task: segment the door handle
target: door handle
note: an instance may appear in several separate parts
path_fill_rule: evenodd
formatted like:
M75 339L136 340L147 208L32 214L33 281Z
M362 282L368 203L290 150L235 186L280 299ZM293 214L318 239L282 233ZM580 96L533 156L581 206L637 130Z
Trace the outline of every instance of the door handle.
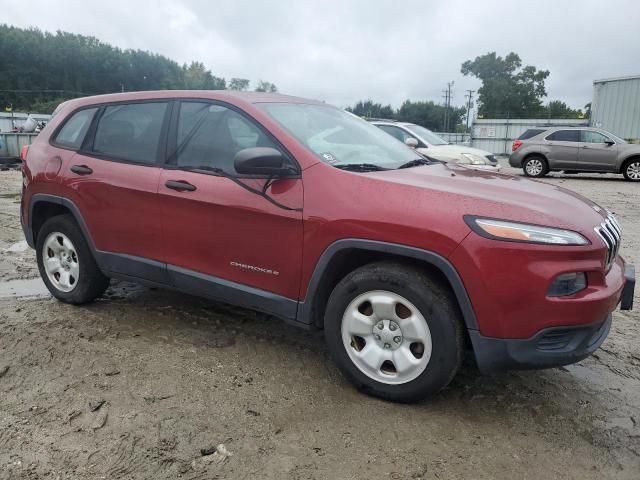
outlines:
M73 172L79 175L87 175L93 173L93 170L89 167L85 165L74 165L69 169Z
M165 184L166 187L177 191L195 191L197 187L185 181L168 180Z

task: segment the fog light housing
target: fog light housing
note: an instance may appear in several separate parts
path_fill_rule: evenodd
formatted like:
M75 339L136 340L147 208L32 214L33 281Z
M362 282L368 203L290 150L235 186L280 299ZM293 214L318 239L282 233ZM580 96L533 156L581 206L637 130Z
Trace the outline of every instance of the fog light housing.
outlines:
M572 295L586 288L587 284L586 276L584 272L574 272L572 273L567 273L557 276L552 283L547 292L547 296L552 297L556 297Z

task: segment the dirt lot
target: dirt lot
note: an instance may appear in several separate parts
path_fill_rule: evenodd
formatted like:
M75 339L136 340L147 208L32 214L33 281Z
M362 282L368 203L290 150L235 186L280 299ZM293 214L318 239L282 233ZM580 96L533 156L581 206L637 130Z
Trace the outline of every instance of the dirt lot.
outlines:
M104 299L83 307L65 306L46 295L37 276L33 252L24 246L18 215L20 173L0 171L0 478L94 479L141 478L413 479L426 478L521 478L640 479L640 314L616 312L611 334L597 354L576 365L553 370L480 376L470 363L447 389L430 401L417 405L395 405L356 393L328 359L321 334L303 331L277 321L259 319L251 312L184 295L114 282ZM624 232L623 256L640 266L640 186L615 177L554 175L545 181L571 188L616 211ZM220 452L203 456L200 451L221 444Z

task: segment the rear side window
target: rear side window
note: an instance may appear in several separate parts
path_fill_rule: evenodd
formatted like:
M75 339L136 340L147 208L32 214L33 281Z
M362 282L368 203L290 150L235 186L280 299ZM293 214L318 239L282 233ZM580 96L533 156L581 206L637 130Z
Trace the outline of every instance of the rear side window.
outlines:
M54 141L55 144L68 148L79 149L89 128L90 125L97 108L90 108L81 110L73 114L65 123L58 133Z
M544 130L542 129L528 129L522 134L517 138L520 140L526 140L534 137L544 132Z
M117 159L146 164L156 164L162 128L168 104L164 102L151 102L149 103L123 104L107 106L99 120L95 135L93 150L96 153Z
M576 142L580 142L580 130L561 130L553 132L545 138L550 141L555 141Z

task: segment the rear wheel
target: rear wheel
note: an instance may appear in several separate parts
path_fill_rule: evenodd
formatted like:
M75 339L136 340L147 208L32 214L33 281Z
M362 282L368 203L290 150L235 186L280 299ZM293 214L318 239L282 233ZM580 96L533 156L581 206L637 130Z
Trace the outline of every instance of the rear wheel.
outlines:
M102 294L107 288L109 284L109 278L102 273L97 265L80 229L70 215L60 215L48 219L39 230L36 244L37 260L38 266L42 279L53 296L64 302L74 304L81 304L91 301Z
M546 161L543 157L537 156L531 156L526 159L523 165L523 170L525 175L531 177L542 177L546 175L549 170L548 165Z
M623 168L622 172L626 180L633 181L640 181L640 158L635 158L626 162Z
M343 373L357 388L369 394L390 400L406 402L417 401L437 392L451 381L461 364L463 351L462 323L452 294L421 271L395 262L381 262L363 267L349 274L336 286L329 299L325 317L325 336L332 356Z

